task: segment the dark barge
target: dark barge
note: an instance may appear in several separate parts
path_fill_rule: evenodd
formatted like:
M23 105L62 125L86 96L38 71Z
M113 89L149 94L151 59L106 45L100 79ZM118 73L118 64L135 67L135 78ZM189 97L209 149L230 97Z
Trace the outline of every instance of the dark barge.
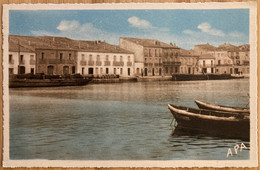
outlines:
M88 84L91 80L90 78L86 77L84 77L78 74L72 75L51 75L37 74L35 75L31 74L26 74L22 75L13 75L9 76L9 86L10 88L29 87L45 87L64 86L80 86Z
M172 76L172 80L175 81L187 81L204 80L221 80L232 79L245 78L243 77L239 77L233 76L230 74L173 74Z

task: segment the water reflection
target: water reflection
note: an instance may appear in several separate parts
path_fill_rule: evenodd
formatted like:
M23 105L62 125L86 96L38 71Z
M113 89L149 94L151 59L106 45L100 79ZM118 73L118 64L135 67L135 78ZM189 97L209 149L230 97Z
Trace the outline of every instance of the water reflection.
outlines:
M185 136L171 136L172 130L170 126L172 116L167 107L167 103L196 107L194 99L204 100L209 102L237 106L242 106L248 104L248 100L249 83L247 79L242 80L203 81L183 82L154 82L134 83L112 84L95 84L79 87L63 87L16 89L10 89L10 159L52 159L109 160L186 160L200 159L204 160L217 159L221 160L232 159L249 159L249 150L246 150L240 154L232 158L226 158L227 149L238 143L244 142L248 148L250 147L248 142L237 140L230 140L207 137Z

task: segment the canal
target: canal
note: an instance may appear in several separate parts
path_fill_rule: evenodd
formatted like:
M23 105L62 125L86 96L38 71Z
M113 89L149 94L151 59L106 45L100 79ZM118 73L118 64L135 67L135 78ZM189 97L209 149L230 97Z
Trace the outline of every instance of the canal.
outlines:
M214 137L198 136L178 136L172 135L172 128L170 124L172 120L172 116L167 107L168 103L192 107L197 107L193 100L197 99L214 103L235 106L246 107L249 102L249 79L241 79L239 80L222 80L175 82L171 81L105 84L91 84L86 86L72 87L24 88L10 89L10 159L38 159L61 160L227 160L249 159L250 143L236 139L222 139ZM240 144L245 143L247 149L235 156L226 158L228 148L233 148L235 144Z

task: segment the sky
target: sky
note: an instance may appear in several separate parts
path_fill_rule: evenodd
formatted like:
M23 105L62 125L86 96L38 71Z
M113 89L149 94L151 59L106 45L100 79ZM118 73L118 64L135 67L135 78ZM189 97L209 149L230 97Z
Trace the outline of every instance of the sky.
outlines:
M167 43L171 42L182 48L189 50L194 48L194 45L209 43L216 46L226 43L237 45L249 44L249 9L233 9L201 10L194 10L174 9L172 10L39 10L35 11L29 10L10 10L9 17L9 34L14 35L41 36L59 36L82 40L101 40L118 46L120 37L130 37L154 39Z

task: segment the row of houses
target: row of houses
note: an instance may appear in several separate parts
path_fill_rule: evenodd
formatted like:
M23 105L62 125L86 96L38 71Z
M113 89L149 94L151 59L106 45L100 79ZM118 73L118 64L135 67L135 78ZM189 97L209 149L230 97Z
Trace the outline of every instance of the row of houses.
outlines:
M109 74L118 75L123 77L136 76L169 76L173 74L190 74L217 73L221 74L226 73L232 74L237 73L249 74L249 45L245 45L237 47L229 44L225 44L219 47L215 47L209 44L196 45L194 50L184 50L171 43L169 44L156 40L121 37L119 41L119 46L109 44L104 41L92 41L74 40L64 37L40 36L40 37L9 35L9 74L43 73L50 75L76 74L100 76Z

